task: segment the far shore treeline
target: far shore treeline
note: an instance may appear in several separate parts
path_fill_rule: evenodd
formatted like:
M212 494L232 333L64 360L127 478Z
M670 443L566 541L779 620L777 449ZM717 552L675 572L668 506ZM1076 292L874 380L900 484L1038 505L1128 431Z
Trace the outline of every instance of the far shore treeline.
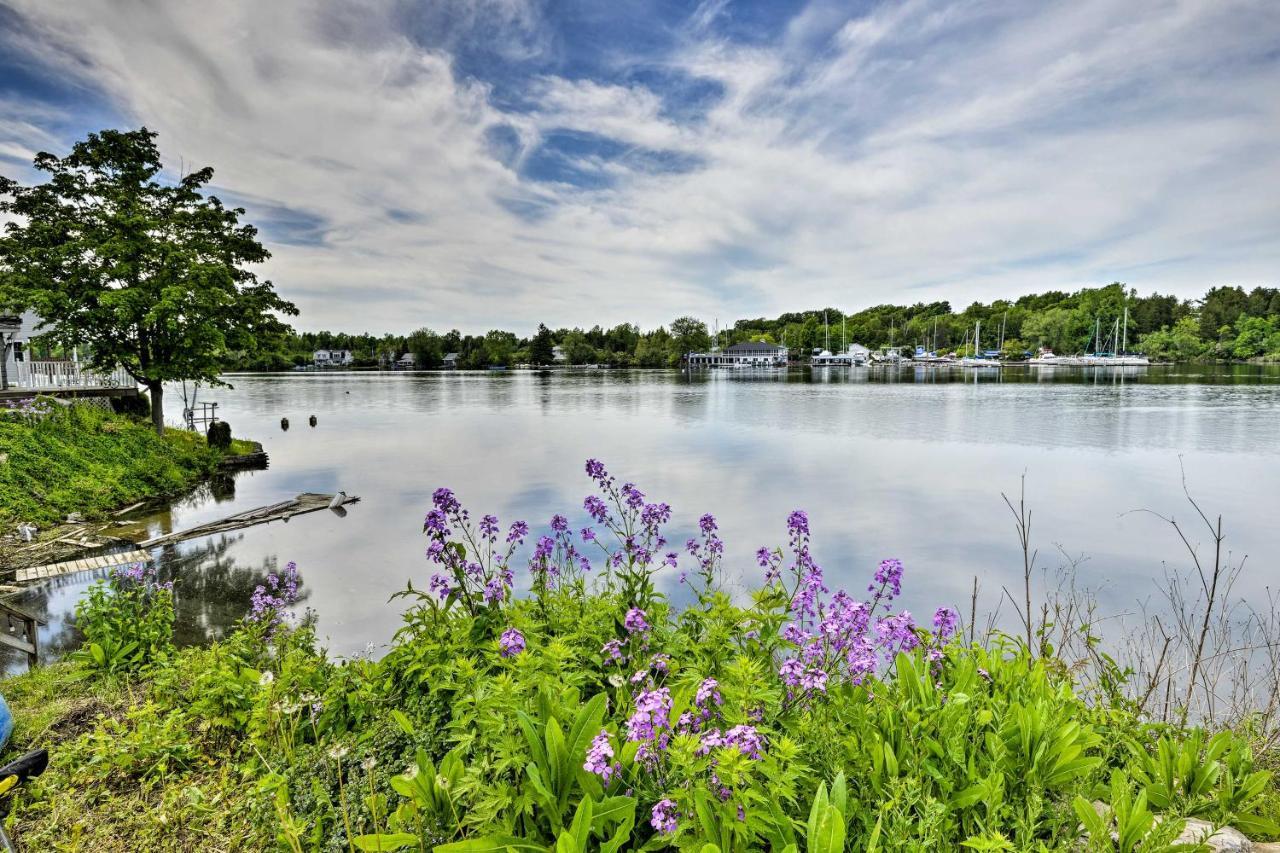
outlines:
M1003 336L1003 354L1014 359L1045 346L1062 355L1092 350L1095 328L1101 327L1103 348L1119 348L1111 338L1117 318L1122 322L1128 305L1127 348L1161 361L1280 359L1280 288L1223 286L1211 288L1200 300L1156 293L1144 296L1120 283L1070 292L1052 291L984 304L976 302L957 312L948 301L903 305L880 305L847 314L835 306L782 314L775 318L741 319L719 331L720 346L756 339L788 345L794 358L804 359L814 348L840 349L843 341L872 347L921 345L942 352L964 352L970 347L975 323L982 322L982 349L997 349ZM648 332L629 322L610 327L548 329L544 324L531 338L496 328L481 336L422 328L407 335L292 331L258 339L257 349L233 352L226 366L230 370L280 370L311 363L314 351L322 349L350 350L356 366L384 366L411 352L418 368L440 368L447 353L457 353L458 368L552 363L552 348L559 345L568 364L606 364L622 367L669 367L678 365L684 353L709 349L714 335L705 321L683 316Z

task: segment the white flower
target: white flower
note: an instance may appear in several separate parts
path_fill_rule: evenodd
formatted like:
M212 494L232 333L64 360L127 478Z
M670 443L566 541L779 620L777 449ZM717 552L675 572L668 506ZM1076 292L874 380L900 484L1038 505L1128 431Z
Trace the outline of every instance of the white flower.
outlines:
M616 688L621 688L625 682L623 678L620 674L615 673L615 674L610 675L608 680L611 685Z
M377 766L377 761L374 756L370 756L361 761L361 766L366 772L371 771Z
M259 686L266 687L270 685L274 682L274 674L270 671L263 671L260 676L259 682Z
M329 752L330 757L336 760L340 760L348 754L348 747L338 744L331 748Z
M405 778L411 780L416 778L420 771L417 764L412 764L407 767L404 774Z

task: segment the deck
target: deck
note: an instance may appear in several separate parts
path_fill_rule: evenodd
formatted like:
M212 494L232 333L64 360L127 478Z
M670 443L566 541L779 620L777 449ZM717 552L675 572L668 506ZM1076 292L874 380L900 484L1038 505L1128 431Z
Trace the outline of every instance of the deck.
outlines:
M21 399L37 394L65 397L118 396L134 396L139 393L136 382L121 367L109 372L93 371L74 361L9 361L6 366L6 382L0 389L0 399Z

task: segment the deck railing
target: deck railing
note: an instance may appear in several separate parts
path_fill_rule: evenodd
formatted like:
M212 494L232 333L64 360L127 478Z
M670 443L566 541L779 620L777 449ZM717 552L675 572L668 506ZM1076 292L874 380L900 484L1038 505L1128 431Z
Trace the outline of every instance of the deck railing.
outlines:
M68 361L23 361L9 363L7 367L9 387L36 391L84 388L109 388L134 387L136 383L122 367L105 373L91 370L76 362Z

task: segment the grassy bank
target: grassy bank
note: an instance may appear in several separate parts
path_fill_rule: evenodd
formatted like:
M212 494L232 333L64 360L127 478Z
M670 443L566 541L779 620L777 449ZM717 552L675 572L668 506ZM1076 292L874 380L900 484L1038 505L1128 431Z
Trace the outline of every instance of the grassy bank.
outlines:
M1274 741L1255 722L1213 731L1150 717L1130 689L1130 674L1095 654L1096 678L1051 650L1042 632L1033 645L996 633L975 637L949 606L918 622L895 603L910 575L892 558L875 567L864 595L828 591L810 548L809 520L798 510L787 519L787 546L758 553L759 584L744 601L732 599L723 588L716 520L704 515L682 555L667 556L663 531L671 511L591 464L590 529L574 532L560 515L540 537L526 525L467 515L449 490L437 490L424 527L432 572L427 588L402 593L403 625L381 660L335 660L321 649L310 626L288 620L302 581L292 563L255 590L240 628L212 647L176 650L171 643L174 589L141 570L115 576L89 592L76 613L87 644L74 660L0 683L19 723L11 751L52 743L54 760L45 776L18 791L9 825L28 849L88 850L489 851L685 850L715 851L1174 850L1173 840L1190 819L1237 827L1256 839L1276 835L1280 796L1272 774ZM654 586L654 575L663 563L685 568L688 606L678 609ZM513 559L528 539L528 591L515 595Z
M37 416L0 413L0 522L32 522L44 528L77 511L89 520L138 501L180 493L214 471L223 452L209 448L203 435L170 428L163 437L157 436L146 421L79 404L67 407L45 402L48 414ZM230 453L248 452L254 447L248 442L233 443Z

